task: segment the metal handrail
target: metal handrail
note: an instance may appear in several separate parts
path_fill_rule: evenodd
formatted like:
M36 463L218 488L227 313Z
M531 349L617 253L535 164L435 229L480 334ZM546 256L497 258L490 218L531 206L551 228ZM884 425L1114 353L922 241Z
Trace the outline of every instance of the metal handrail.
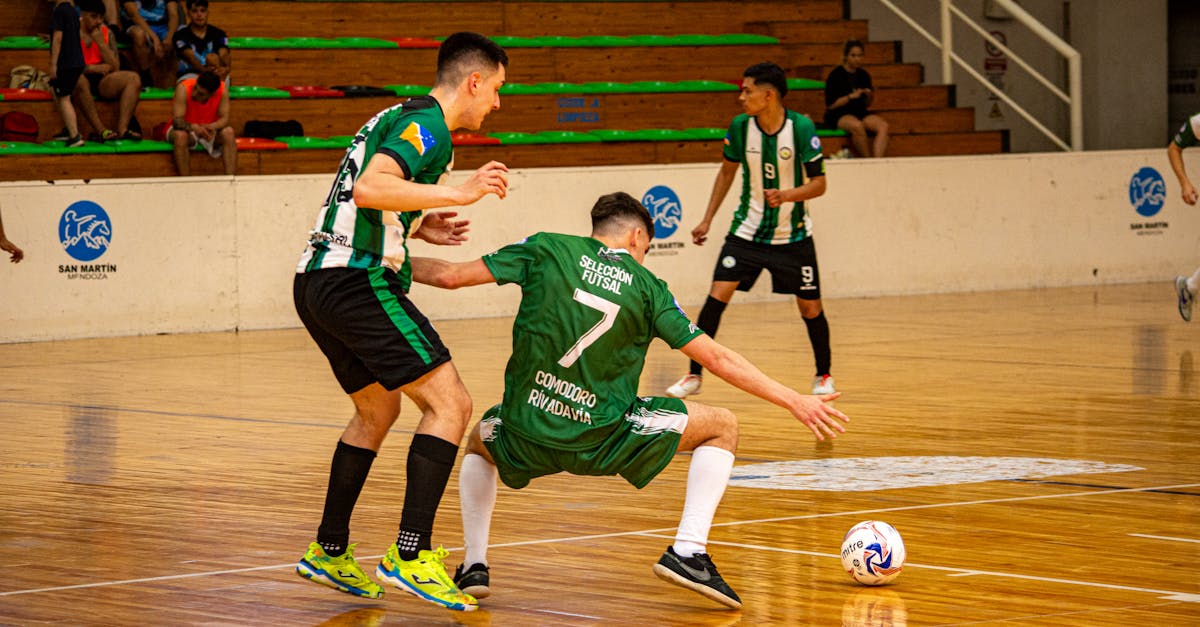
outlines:
M930 33L890 0L878 1L941 51L943 83L951 84L953 64L957 64L968 74L1062 149L1068 151L1083 151L1082 90L1082 65L1080 53L1047 28L1012 0L993 0L1034 33L1049 44L1068 60L1068 93L1064 92L1032 67L1005 45L988 33L949 0L941 0L940 12L941 32L940 39ZM1058 98L1068 104L1070 111L1070 143L1065 142L983 76L953 51L952 20L955 15L979 34L989 43L1003 52Z

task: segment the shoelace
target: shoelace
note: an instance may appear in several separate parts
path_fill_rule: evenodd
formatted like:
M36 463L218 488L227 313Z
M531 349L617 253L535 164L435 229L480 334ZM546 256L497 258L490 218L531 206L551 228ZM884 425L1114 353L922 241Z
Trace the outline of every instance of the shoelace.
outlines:
M711 574L718 579L720 576L715 565L707 553L699 553L693 555L692 558L698 562Z

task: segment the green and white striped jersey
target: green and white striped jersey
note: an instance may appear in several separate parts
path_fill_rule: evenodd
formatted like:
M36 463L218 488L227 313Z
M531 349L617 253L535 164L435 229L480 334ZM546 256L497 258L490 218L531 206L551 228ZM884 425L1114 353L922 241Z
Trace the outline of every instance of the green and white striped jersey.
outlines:
M610 249L593 238L540 232L482 258L498 284L517 283L522 287L522 299L513 327L513 351L506 368L502 415L505 428L558 451L587 449L606 438L634 403L648 346L656 336L678 349L703 333L688 320L663 281L631 257L627 251ZM677 413L669 416L639 416L636 422L643 433L677 423Z
M1181 148L1186 148L1197 145L1200 134L1200 113L1196 113L1187 120L1184 123L1174 137L1173 142Z
M765 134L759 127L755 118L746 114L735 116L726 135L723 156L728 161L741 163L743 186L739 205L730 227L730 234L745 240L768 244L784 244L799 241L811 235L811 222L803 202L789 203L773 208L766 203L764 191L768 189L789 189L803 185L806 176L824 175L824 165L820 142L812 121L802 114L786 109L784 126L774 135Z
M360 129L346 153L297 267L298 274L331 267L368 268L382 266L397 272L405 289L411 284L411 268L407 256L407 237L422 211L392 212L357 206L353 197L355 181L374 155L382 153L391 157L401 166L410 181L425 184L437 184L451 171L453 160L451 138L440 106L434 98L425 95L379 112Z

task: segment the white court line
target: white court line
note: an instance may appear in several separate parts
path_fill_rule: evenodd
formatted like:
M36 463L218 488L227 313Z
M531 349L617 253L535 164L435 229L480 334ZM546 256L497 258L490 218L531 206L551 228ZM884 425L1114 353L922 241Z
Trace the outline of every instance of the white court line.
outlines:
M1027 575L1020 574L949 567L915 563L906 561L904 565L952 572L951 576L972 576L981 575L1028 580L1129 591L1161 595L1159 598L1168 600L1200 603L1200 594L1187 593L1130 586ZM840 559L840 555L817 552L739 543L708 540L708 544L812 556ZM644 536L668 539L673 539L673 536L645 533Z
M1183 542L1200 543L1200 539L1195 539L1174 537L1131 533L1127 535L1138 537L1153 539L1157 539Z
M1108 494L1178 489L1196 487L1200 484L1179 484L1136 488L1126 488L1022 497L1016 497L918 505L855 511L802 515L720 523L712 524L717 527L843 516L858 516L869 514L983 504L1028 501L1056 498L1083 497ZM197 577L233 574L295 567L295 562L282 564L144 578L90 583L34 589L0 592L0 597L88 588L174 580ZM675 531L673 526L665 528L575 536L505 543L489 544L490 548L559 543L604 538L643 535ZM379 559L383 555L359 556L363 559ZM463 550L460 546L451 551ZM1167 594L1185 594L1169 592Z

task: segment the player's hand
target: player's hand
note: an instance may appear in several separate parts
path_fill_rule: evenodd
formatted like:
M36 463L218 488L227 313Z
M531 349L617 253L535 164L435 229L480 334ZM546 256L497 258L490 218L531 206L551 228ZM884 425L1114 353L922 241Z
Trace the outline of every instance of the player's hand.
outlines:
M783 190L775 189L768 189L764 191L766 202L770 207L775 208L786 202L785 193Z
M1200 200L1200 193L1198 193L1195 187L1189 183L1182 186L1182 197L1185 203L1192 205L1196 205L1198 200Z
M460 245L468 239L466 234L469 230L469 219L454 220L458 213L453 211L428 212L423 216L421 224L413 236L435 245Z
M502 199L506 197L508 186L508 169L505 164L495 161L491 161L475 171L467 181L458 188L463 194L463 205L473 203L489 193L495 194Z
M0 238L0 249L11 254L10 263L18 263L23 259L24 255L23 250L18 247L7 239Z
M693 242L697 245L703 245L707 239L707 234L710 228L710 224L707 222L700 222L692 231Z
M818 441L824 441L826 434L831 438L836 438L838 433L844 433L845 429L839 422L849 422L850 418L827 403L840 397L840 393L821 395L800 395L800 399L791 409L792 414L812 431Z

